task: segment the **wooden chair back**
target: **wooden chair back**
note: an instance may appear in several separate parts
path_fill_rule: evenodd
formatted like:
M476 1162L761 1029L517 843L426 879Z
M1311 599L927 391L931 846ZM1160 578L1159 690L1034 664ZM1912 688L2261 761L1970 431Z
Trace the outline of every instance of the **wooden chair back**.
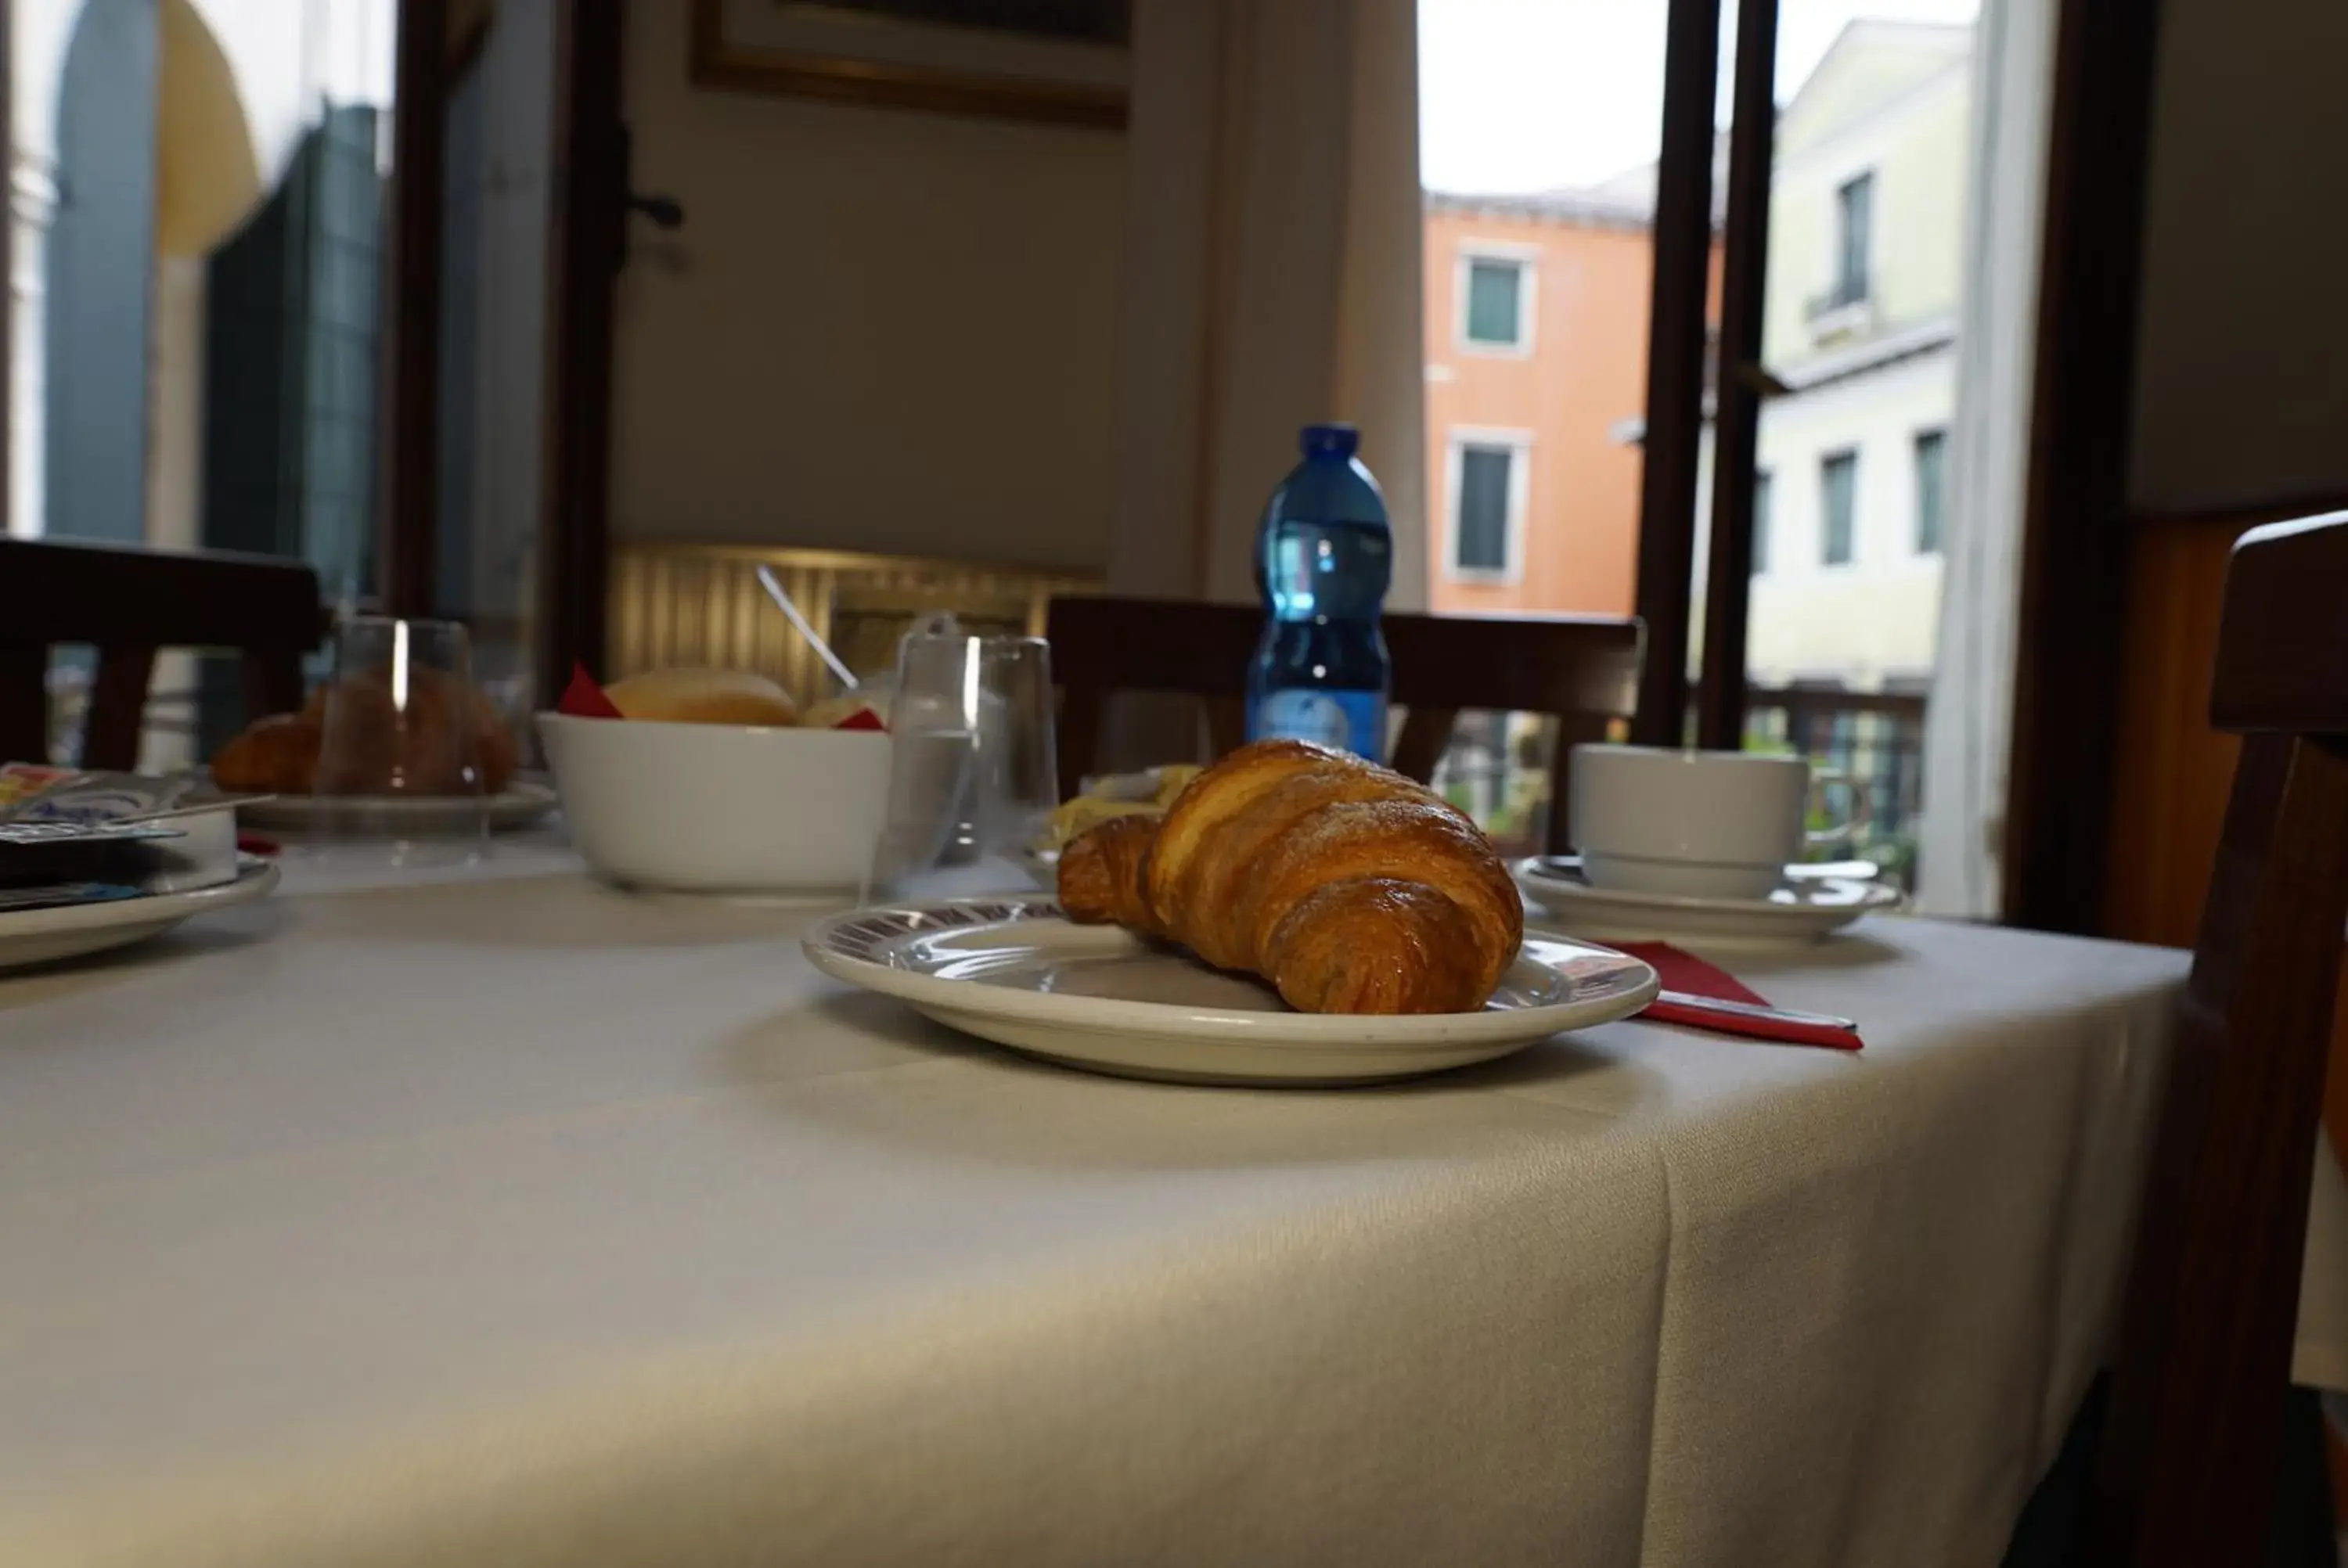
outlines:
M163 649L234 650L243 655L243 683L249 716L297 709L304 700L301 659L320 642L325 625L315 572L299 561L219 552L179 552L62 541L0 539L0 760L40 760L46 757L49 726L46 677L50 649L59 644L91 644L98 651L81 755L85 766L122 770L136 766L143 712L157 654Z
M2279 1454L2324 1076L2348 906L2348 513L2254 529L2237 544L2228 571L2210 709L2215 727L2244 737L2182 1010L2147 1193L2096 1487L2091 1561L2145 1568L2261 1562Z
M1393 665L1392 701L1407 711L1391 761L1398 772L1428 783L1462 709L1534 712L1560 719L1546 841L1552 849L1563 846L1567 810L1566 764L1571 743L1604 737L1609 721L1628 717L1634 703L1643 630L1636 619L1581 617L1472 618L1393 613L1382 622ZM1063 692L1058 753L1062 794L1070 795L1097 759L1103 714L1113 692L1169 692L1206 700L1211 751L1218 756L1242 743L1245 678L1263 620L1259 608L1129 598L1054 598L1046 620L1056 677Z

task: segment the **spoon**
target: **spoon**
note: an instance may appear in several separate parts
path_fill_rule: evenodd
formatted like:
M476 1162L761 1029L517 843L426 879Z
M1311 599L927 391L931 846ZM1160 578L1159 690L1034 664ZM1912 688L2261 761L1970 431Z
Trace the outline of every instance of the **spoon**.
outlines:
M769 567L761 563L756 569L756 575L762 588L796 630L821 659L848 691L859 689L859 680L828 645L788 596Z

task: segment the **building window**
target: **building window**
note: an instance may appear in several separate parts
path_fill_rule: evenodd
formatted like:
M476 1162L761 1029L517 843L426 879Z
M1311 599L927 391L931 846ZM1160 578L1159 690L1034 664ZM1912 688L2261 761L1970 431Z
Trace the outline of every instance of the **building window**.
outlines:
M1524 515L1529 489L1528 453L1522 437L1480 435L1453 439L1451 567L1453 576L1463 579L1512 581L1519 576Z
M1529 267L1524 260L1498 256L1471 255L1466 258L1462 302L1461 340L1467 346L1521 352L1529 347Z
M1941 429L1918 433L1914 441L1914 475L1916 490L1915 546L1918 554L1936 554L1941 549L1945 497L1944 466L1946 433Z
M1836 244L1836 276L1830 300L1837 306L1856 303L1870 297L1869 262L1871 234L1873 178L1871 174L1860 174L1838 187L1836 193L1837 231Z
M1848 451L1827 456L1821 462L1822 561L1827 565L1849 564L1854 558L1856 498L1857 453Z
M1751 541L1751 575L1757 577L1766 573L1768 566L1771 511L1771 476L1766 472L1756 472L1754 482Z

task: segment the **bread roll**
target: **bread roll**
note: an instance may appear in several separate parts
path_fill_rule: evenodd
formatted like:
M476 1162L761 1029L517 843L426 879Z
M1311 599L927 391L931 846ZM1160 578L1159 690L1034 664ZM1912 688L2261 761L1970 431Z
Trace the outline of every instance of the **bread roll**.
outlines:
M1092 825L1069 843L1058 861L1059 900L1077 922L1114 921L1143 934L1170 938L1217 968L1254 973L1271 981L1291 1007L1316 1013L1392 1014L1477 1011L1490 997L1522 941L1522 904L1502 860L1473 822L1422 785L1359 758L1293 740L1262 740L1234 752L1191 781L1163 818L1122 815Z
M621 679L605 689L607 697L625 718L683 723L777 726L794 726L798 713L788 692L769 679L746 671L674 667Z

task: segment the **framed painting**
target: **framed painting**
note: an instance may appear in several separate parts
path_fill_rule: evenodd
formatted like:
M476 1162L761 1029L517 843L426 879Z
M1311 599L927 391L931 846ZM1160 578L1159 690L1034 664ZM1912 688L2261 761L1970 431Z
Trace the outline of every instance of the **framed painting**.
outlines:
M694 0L690 72L695 82L707 87L814 97L862 104L1117 128L1126 122L1131 0Z

